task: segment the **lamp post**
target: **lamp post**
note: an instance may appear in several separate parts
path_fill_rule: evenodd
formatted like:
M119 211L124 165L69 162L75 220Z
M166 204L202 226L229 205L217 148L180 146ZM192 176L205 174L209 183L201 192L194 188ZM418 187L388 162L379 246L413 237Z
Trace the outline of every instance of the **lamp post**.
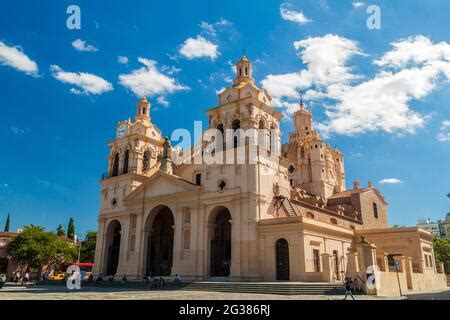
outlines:
M75 235L75 244L77 241L78 240L79 243L79 244L78 252L77 263L80 263L81 246L81 240L79 240L78 239L80 237L77 235Z
M399 262L398 260L394 260L394 263L396 271L397 280L399 289L400 297L404 296L402 294L402 293L400 281L399 276ZM402 254L389 254L388 257L390 257L394 258L396 256L402 256Z

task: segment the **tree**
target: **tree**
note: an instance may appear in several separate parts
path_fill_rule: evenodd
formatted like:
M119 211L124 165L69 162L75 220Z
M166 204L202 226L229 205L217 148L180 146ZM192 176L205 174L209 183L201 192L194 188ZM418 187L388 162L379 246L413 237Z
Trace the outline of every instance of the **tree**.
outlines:
M72 240L74 240L75 235L75 231L74 222L73 218L70 218L69 224L67 230L67 237Z
M59 240L57 236L54 232L47 232L43 227L30 225L24 227L23 231L12 240L8 248L8 252L15 261L30 268L38 269L39 274L43 266L53 263L59 263L66 262L70 263L74 261L77 253L76 247L63 240Z
M94 231L88 231L86 234L85 239L83 240L81 244L80 261L83 262L94 262L95 252L97 233Z
M61 224L60 224L57 229L57 236L61 237L65 237L66 235L66 233Z
M433 247L436 261L443 262L444 262L445 268L448 273L450 270L450 239L446 239L438 238L437 237L433 239Z
M10 214L8 213L7 219L5 225L4 231L7 232L11 231L10 230Z

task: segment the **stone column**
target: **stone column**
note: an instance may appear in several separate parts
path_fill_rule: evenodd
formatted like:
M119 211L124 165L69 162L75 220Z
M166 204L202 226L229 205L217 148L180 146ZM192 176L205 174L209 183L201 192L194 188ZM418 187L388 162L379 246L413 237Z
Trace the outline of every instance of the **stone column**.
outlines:
M412 269L412 259L411 257L407 257L405 264L406 264L405 266L407 285L408 289L413 289L413 281L412 276L413 278Z
M191 248L195 254L195 259L194 257L195 265L195 278L201 280L205 275L205 270L203 261L207 248L205 237L204 219L205 206L201 205L195 211L191 211L191 241Z
M128 253L129 233L129 219L123 217L120 219L118 219L121 225L120 238L119 258L116 275L117 278L121 278L124 274L129 274L127 257Z
M358 253L353 249L352 249L348 251L347 256L347 265L346 272L349 276L354 277L357 273L359 271L358 268L358 263L357 259L358 257Z
M102 272L104 267L105 247L106 236L105 225L105 219L101 218L98 221L98 230L96 244L95 256L94 260L94 264L92 272L94 276L98 276Z
M361 265L361 271L366 271L369 266L373 266L377 264L376 261L376 246L368 243L359 243L357 247L358 254L361 260L360 259Z
M332 258L329 253L323 253L322 255L321 253L322 267L322 281L329 282L333 281L332 280L332 275L333 271L332 264Z
M235 202L233 206L233 212L231 213L232 217L232 221L230 221L231 225L231 258L230 275L229 277L231 281L240 281L242 276L241 273L241 243L242 239L241 234L241 227L242 223L241 218L240 202Z
M182 223L182 207L176 206L174 214L174 223L173 227L174 231L173 256L171 275L173 276L176 274L183 274L181 266L182 242L182 230L183 232Z

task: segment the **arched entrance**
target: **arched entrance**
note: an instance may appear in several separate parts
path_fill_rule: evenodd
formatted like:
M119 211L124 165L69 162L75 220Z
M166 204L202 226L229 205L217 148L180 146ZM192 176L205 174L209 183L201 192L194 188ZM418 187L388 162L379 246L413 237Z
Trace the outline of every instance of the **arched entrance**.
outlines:
M106 238L107 258L106 271L106 275L114 275L116 274L119 261L120 248L121 236L121 226L119 220L114 220L109 223L107 230Z
M283 239L278 239L276 243L276 262L277 280L289 280L290 278L289 261L289 246L287 240L282 238Z
M228 209L224 207L215 209L212 216L214 228L212 231L212 236L210 244L210 275L217 277L228 277L230 273L231 255L231 215Z
M173 262L174 227L174 217L171 210L166 206L158 206L157 208L153 209L146 222L147 245L146 264L145 269L146 275L161 276L170 276Z

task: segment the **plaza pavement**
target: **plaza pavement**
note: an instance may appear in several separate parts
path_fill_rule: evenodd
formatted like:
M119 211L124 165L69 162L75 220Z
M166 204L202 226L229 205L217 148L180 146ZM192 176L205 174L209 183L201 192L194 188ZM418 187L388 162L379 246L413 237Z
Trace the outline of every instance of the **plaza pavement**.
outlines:
M8 284L0 290L0 300L342 300L344 296L336 295L324 296L326 295L281 295L265 294L231 293L177 290L154 290L130 288L85 287L80 290L69 290L65 286L45 285L37 285L22 286L11 284ZM371 296L359 295L354 297L358 300L380 300L393 299L397 300L401 297L377 297Z

